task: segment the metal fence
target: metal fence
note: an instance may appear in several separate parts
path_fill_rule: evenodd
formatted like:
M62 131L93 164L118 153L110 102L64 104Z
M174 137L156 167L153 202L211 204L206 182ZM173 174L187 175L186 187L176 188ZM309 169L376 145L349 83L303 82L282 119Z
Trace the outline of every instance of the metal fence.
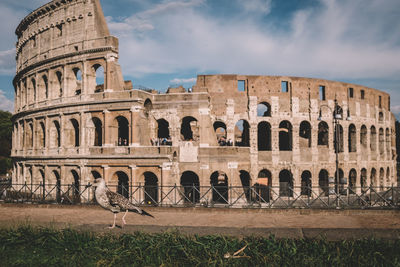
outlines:
M189 207L197 206L210 207L255 208L303 208L307 209L341 208L359 209L372 208L400 209L400 187L365 187L361 188L347 187L327 187L323 189L303 186L299 187L277 187L256 185L247 187L233 186L182 186L178 185L164 186L135 185L127 187L120 185L107 185L111 190L119 193L130 199L132 203L139 205ZM71 204L95 204L94 191L90 185L78 186L74 184L22 184L0 183L0 201L8 203L40 203Z

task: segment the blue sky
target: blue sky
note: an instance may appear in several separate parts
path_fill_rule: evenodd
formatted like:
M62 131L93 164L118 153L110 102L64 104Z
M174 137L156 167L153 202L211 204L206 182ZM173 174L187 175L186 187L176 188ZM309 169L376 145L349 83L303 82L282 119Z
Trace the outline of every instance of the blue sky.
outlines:
M189 87L194 83L197 74L232 73L266 75L284 75L321 78L356 83L386 91L392 95L392 110L397 116L400 112L400 0L224 0L101 0L111 33L120 39L120 62L125 80L133 80L134 85L141 85L163 91L169 86L182 85ZM0 103L0 109L12 110L13 101L13 88L11 83L15 70L15 29L21 19L34 9L46 3L46 0L2 0L0 4Z

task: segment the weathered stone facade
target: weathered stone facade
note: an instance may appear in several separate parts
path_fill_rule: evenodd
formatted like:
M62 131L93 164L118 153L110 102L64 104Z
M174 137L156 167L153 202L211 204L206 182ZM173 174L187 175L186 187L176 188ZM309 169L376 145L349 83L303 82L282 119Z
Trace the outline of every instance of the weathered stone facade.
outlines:
M326 186L328 178L336 175L333 116L336 98L342 119L338 128L339 165L342 184L360 190L361 186L390 186L396 182L394 117L390 110L390 97L387 93L363 86L326 80L281 76L199 75L195 86L187 91L183 88L171 88L165 93L132 89L132 83L123 79L118 60L118 39L110 35L98 0L54 0L29 14L17 27L17 73L14 80L15 92L15 106L12 156L14 160L13 183L73 184L82 185L99 176L104 177L108 183L128 185L136 184L153 185L193 184L202 186L217 185L247 186L257 183L284 187L289 185L300 193L302 184L317 189ZM104 74L104 84L96 83L99 68Z

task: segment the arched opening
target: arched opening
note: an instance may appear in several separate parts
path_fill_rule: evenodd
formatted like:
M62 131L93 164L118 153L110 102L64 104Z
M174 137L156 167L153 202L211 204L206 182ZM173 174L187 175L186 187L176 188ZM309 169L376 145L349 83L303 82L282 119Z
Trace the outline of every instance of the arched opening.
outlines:
M118 146L128 146L129 144L129 124L128 120L125 117L121 116L116 117L118 124Z
M101 178L101 176L99 172L95 171L91 171L91 172L93 179L94 180L98 178Z
M26 136L27 138L26 142L26 146L29 148L32 148L33 146L33 125L31 122L28 124Z
M266 169L264 169L259 172L256 183L255 182L254 187L256 194L256 200L260 202L269 202L272 196L271 195L270 188L272 184L272 175L270 171Z
M302 123L301 121L299 132L299 144L300 148L310 148L311 146L311 124L307 121L303 121Z
M152 205L157 205L158 203L158 180L157 176L154 173L150 172L146 172L142 175L144 175L145 184L144 188L145 198L144 196L145 204Z
M362 125L360 132L360 143L363 149L366 149L367 147L367 127L364 125Z
M327 123L323 121L321 121L318 126L318 145L321 146L329 146L329 127Z
M102 122L99 118L95 117L91 119L93 120L92 121L94 126L94 141L93 145L96 146L102 146L102 135L103 131Z
M36 81L33 77L31 80L32 89L33 93L33 101L36 101L37 95Z
M74 68L73 71L75 76L75 80L76 84L74 94L76 95L80 95L82 92L82 73L80 69L78 68Z
M385 144L384 135L384 131L381 127L379 130L379 151L381 155L383 155L385 150L384 149L384 142Z
M73 143L75 147L79 147L80 145L80 135L79 124L77 120L75 119L71 119L70 121L72 125L73 129Z
M389 128L386 128L386 151L387 155L389 158L390 160L391 150L391 139L390 132Z
M379 112L379 122L383 122L384 118L384 116L383 112Z
M189 117L185 117L182 119L181 128L181 139L184 141L197 141L198 139L198 130L197 121L194 117L188 116Z
M356 133L356 128L354 124L351 124L349 127L348 140L348 144L349 152L357 152L357 148Z
M243 170L241 170L239 171L239 175L241 182L242 186L247 202L250 202L251 200L251 193L250 189L251 179L250 175L247 171Z
M103 66L99 64L97 64L93 66L95 73L95 80L96 84L94 92L96 93L100 92L104 92L104 82L105 72Z
M258 125L258 150L261 151L271 151L271 125L267 122L260 122Z
M376 128L373 126L371 126L370 133L370 150L372 151L376 151L376 141L377 143L376 136Z
M43 122L40 122L39 127L38 136L39 146L40 148L44 148L45 146L46 134L45 130L45 126Z
M50 131L50 147L54 148L55 147L59 147L61 146L60 137L60 126L58 121L53 121L53 124Z
M186 171L182 173L180 183L184 190L184 194L185 198L184 197L184 202L189 203L199 203L200 197L200 187L199 178L197 174L191 171Z
M117 170L116 175L118 179L118 183L117 192L126 198L129 198L129 179L128 175L124 172L120 171L118 171Z
M61 97L63 96L63 80L62 73L59 71L57 71L56 74L56 84L57 88L56 89L58 92L58 96Z
M269 103L265 102L261 102L261 103L257 105L257 116L260 117L270 117L271 115L271 107Z
M161 119L157 120L158 127L157 130L157 136L160 141L159 144L164 145L172 145L172 141L170 135L169 126L169 122L164 119Z
M351 194L355 194L356 192L355 193L356 187L356 181L357 173L355 169L351 169L349 173L349 185L348 183L349 193Z
M304 170L301 176L301 195L310 196L311 196L312 188L312 175L310 171L306 170L305 172Z
M234 132L235 138L235 146L242 147L249 147L250 145L250 127L249 123L245 120L240 120L236 123Z
M367 183L367 171L364 167L361 171L360 178L360 183L362 192L365 192L366 191L368 186Z
M376 187L377 185L376 169L374 168L371 169L370 180L370 186L372 187Z
M288 121L282 121L279 126L279 147L280 151L291 151L292 149L292 126L290 122Z
M338 194L345 194L346 192L344 188L344 186L347 182L344 178L344 173L342 169L338 169L338 173L336 170L335 173L335 192Z
M152 102L151 100L147 98L144 103L144 108L147 116L150 113L153 108Z
M385 181L384 180L384 169L382 168L380 168L379 179L379 188L382 192L384 189L384 185Z
M225 123L224 123L220 121L216 121L213 125L214 131L216 135L217 141L220 146L225 146L230 144L227 139L227 134L226 127Z
M329 174L327 170L323 169L319 172L319 187L321 191L322 195L328 196L329 194Z
M391 168L387 167L386 176L386 187L388 187L392 185L390 174L390 169Z
M335 128L334 139L334 143L335 153L339 153L344 152L343 134L343 127L339 124L337 124Z
M228 178L226 174L221 171L217 171L211 174L210 181L212 188L212 201L216 203L222 203L227 204L228 202Z
M74 203L80 203L80 178L78 174L75 170L72 170L71 173L73 178L72 191L72 199Z
M56 195L56 199L57 203L61 203L61 179L59 174L58 171L54 170L53 173L53 178L56 183L55 186Z
M341 106L337 105L336 104L333 114L334 118L339 119L343 119L343 110Z
M39 182L42 186L43 190L41 190L42 194L42 198L44 199L47 194L46 193L46 183L44 170L40 169L39 171L40 175L40 180Z
M293 178L292 173L288 170L282 170L279 175L279 182L280 186L279 191L279 195L282 196L293 197Z
M46 75L43 75L42 78L42 80L44 88L43 87L44 91L44 95L47 100L49 95L48 84L48 79Z

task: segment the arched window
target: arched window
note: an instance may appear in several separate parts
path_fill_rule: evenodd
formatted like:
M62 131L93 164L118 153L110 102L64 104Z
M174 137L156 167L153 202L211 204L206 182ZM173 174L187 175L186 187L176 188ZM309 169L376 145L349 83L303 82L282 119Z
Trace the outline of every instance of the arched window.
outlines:
M48 84L48 79L46 75L44 75L42 76L42 80L44 87L44 93L46 94L44 94L46 99L48 99L49 95Z
M56 83L58 94L59 92L58 96L61 97L63 96L63 80L62 73L59 71L57 71L56 74L56 78L57 78Z
M193 117L189 116L182 118L181 129L181 139L184 141L197 141L198 139L198 131L197 120Z
M376 169L374 168L372 168L371 171L370 179L371 187L376 187L377 185Z
M258 150L261 151L271 151L271 125L267 122L260 122L258 125Z
M348 144L349 152L356 152L357 150L356 132L356 128L354 124L351 124L349 127L348 140Z
M40 148L44 148L45 146L46 139L46 135L45 126L43 122L40 122L39 127L38 136L39 146Z
M116 117L118 124L118 146L128 146L129 144L129 124L128 120L125 117L121 116Z
M385 184L384 177L384 169L382 168L380 168L379 179L379 187L380 191L383 191L384 189L384 182Z
M351 169L349 173L349 185L348 183L349 193L351 194L355 194L356 186L357 173L355 169Z
M300 148L307 148L311 147L311 124L307 121L303 121L302 123L301 121L299 132L299 142Z
M80 203L80 178L78 173L74 170L73 171L72 169L71 174L73 178L72 191L72 199L74 203Z
M376 140L377 142L376 137L376 129L373 125L370 130L370 150L372 151L376 151Z
M280 151L291 151L292 149L292 126L290 122L288 121L282 121L279 126L279 147Z
M364 125L362 125L360 133L360 143L363 149L367 148L367 127Z
M91 172L93 179L94 180L98 178L101 178L101 176L99 172L95 171L91 171Z
M383 112L379 112L379 122L383 122L384 118L384 116Z
M311 196L312 188L311 189L312 183L312 175L310 171L306 170L305 172L304 170L301 176L301 195Z
M150 172L145 172L144 175L145 185L144 189L145 193L144 201L145 199L145 204L152 205L157 205L158 203L158 178L154 173Z
M251 200L251 190L250 192L251 179L250 175L247 171L243 170L240 170L239 173L239 175L244 192L247 202L250 202Z
M335 128L334 139L334 144L335 152L342 153L340 152L344 152L343 141L343 127L339 124L337 124Z
M191 171L186 171L182 173L180 182L184 190L184 194L185 198L184 197L184 202L189 203L198 203L200 199L200 187L199 178L197 174Z
M384 149L384 144L385 142L384 137L385 139L384 135L384 131L381 127L379 130L379 151L381 155L383 155L385 150Z
M257 116L260 117L270 117L271 115L271 108L270 104L266 102L263 102L257 105Z
M96 146L102 146L102 134L103 130L102 126L102 122L99 118L95 117L91 119L93 120L92 121L94 126L94 141L93 145Z
M225 123L224 123L220 121L216 121L213 125L214 131L216 135L217 141L220 146L224 146L229 145L230 141L229 143L227 139L227 134L226 127Z
M366 191L368 186L367 183L367 171L364 167L361 171L360 178L360 183L362 192L365 192Z
M96 93L100 92L104 92L104 78L105 74L103 66L99 64L97 64L93 66L93 68L95 72L95 80L96 84L94 92Z
M390 175L390 169L391 168L387 167L386 176L386 186L388 187L392 185L392 183Z
M228 178L226 174L221 171L217 171L213 173L212 174L210 178L210 183L212 187L212 201L218 203L224 203L224 204L228 203Z
M271 191L270 193L272 182L272 175L270 171L266 169L264 169L259 172L257 180L255 184L254 183L254 187L256 194L256 200L260 202L269 202L272 196L271 195Z
M116 175L118 179L118 185L117 192L126 198L129 198L129 179L128 175L124 172L120 171L118 171L117 170Z
M80 95L82 92L82 73L80 69L78 68L74 68L73 70L75 77L76 87L75 85L75 90L74 94L76 95Z
M149 114L153 108L152 102L151 100L147 98L144 103L144 107L146 114Z
M58 121L53 121L52 128L51 126L50 133L50 147L59 147L61 146L60 131L60 125Z
M280 186L279 191L279 196L282 196L293 197L293 178L292 173L288 170L282 170L279 175L279 182Z
M386 151L389 158L390 160L391 152L391 137L389 128L386 128Z
M53 173L53 180L54 180L56 184L55 183L56 199L57 203L61 203L61 179L59 174L58 171L54 170ZM52 184L51 186L53 186Z
M71 119L70 122L72 124L73 130L73 144L75 147L79 147L80 145L80 135L79 124L77 120L75 119Z
M323 169L322 169L319 174L319 186L322 194L326 196L330 195L329 194L329 174L327 170Z
M329 127L327 123L323 121L321 121L318 126L318 145L321 146L329 146Z
M344 185L347 183L344 178L344 174L343 170L339 168L338 173L336 170L335 173L335 192L338 194L343 194L344 192Z
M170 145L172 145L169 128L169 122L164 119L160 119L158 120L157 121L158 126L157 131L157 136L160 140L161 138L161 144Z
M245 120L240 120L236 123L235 128L234 134L235 136L235 146L244 147L249 147L250 145L250 127L249 123Z
M33 93L33 101L36 101L37 95L36 81L33 77L31 80L31 81Z

